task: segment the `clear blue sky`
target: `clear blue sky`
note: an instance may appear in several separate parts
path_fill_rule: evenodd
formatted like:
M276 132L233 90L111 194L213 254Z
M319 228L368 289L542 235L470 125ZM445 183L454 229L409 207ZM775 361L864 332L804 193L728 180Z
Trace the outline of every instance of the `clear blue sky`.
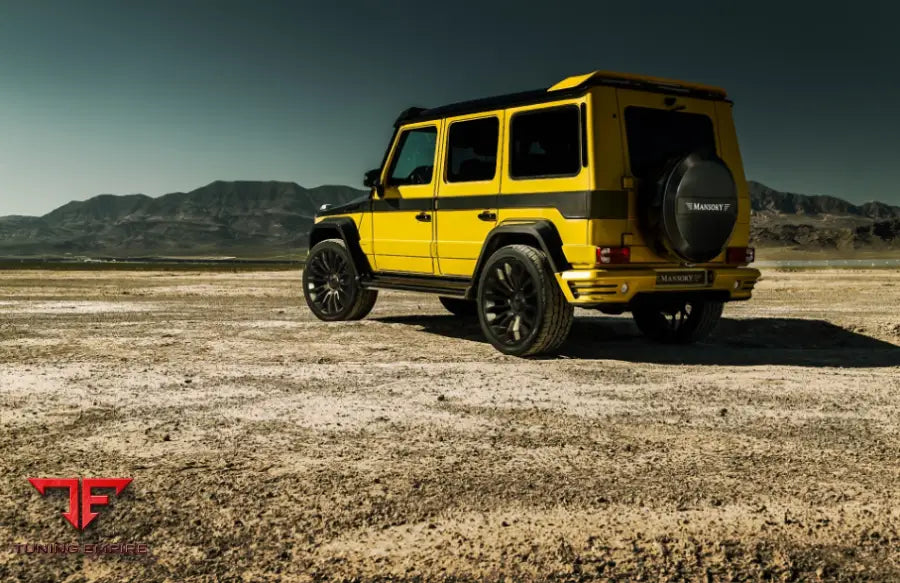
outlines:
M156 195L193 189L217 179L287 179L308 186L337 183L359 186L363 172L379 163L392 121L401 109L547 86L570 74L606 69L680 78L724 86L736 102L735 115L748 177L788 191L835 194L857 202L874 199L900 204L900 42L897 31L900 12L895 3L858 1L834 10L829 3L749 2L592 1L588 2L355 2L154 0L149 2L0 0L0 214L42 214L65 202L104 193Z

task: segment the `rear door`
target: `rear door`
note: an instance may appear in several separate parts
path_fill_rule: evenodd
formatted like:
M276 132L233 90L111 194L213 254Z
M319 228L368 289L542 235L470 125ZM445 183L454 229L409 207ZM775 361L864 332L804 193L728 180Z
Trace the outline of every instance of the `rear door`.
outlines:
M446 119L442 170L438 186L436 205L436 251L439 271L442 275L471 277L475 265L485 239L497 221L497 201L500 189L500 139L503 129L502 111L495 111Z
M626 177L638 188L642 181L654 181L668 161L698 150L708 149L721 156L716 127L716 110L714 101L678 95L621 89L617 89L617 98L621 131L624 141ZM629 233L631 233L632 262L659 262L666 261L655 253L652 244L640 229L642 211L638 208L639 198L636 191L629 193Z

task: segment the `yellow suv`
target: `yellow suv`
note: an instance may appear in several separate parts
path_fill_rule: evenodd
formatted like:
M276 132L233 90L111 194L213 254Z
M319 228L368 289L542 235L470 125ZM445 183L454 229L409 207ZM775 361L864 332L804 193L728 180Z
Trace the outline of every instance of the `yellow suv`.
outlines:
M364 175L370 195L343 205L321 208L315 220L302 284L307 303L317 317L327 321L360 319L373 308L379 288L436 293L450 313L477 316L486 338L501 352L521 356L552 352L562 345L570 330L575 306L617 314L630 310L640 331L661 342L686 343L703 338L719 320L724 302L749 299L760 272L746 266L753 261L753 249L748 247L750 202L732 117L732 103L721 88L621 73L595 72L566 79L546 89L458 103L430 109L410 108L400 114L381 166Z

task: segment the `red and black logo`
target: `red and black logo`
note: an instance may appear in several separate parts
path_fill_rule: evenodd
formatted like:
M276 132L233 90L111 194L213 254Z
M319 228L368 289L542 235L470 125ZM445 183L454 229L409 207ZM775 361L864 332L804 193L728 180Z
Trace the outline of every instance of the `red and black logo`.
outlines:
M105 495L98 495L94 493L94 489L114 489L116 497L132 482L132 478L28 478L30 482L42 496L48 489L59 488L68 490L69 504L68 511L61 514L76 530L83 530L100 514L92 510L94 506L109 505L109 497Z

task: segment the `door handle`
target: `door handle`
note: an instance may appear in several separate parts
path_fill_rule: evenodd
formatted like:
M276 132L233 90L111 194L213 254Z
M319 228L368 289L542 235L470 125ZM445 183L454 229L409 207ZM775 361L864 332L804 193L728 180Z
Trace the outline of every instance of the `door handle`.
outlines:
M487 221L495 221L497 217L496 213L488 210L485 210L477 215L480 220Z
M421 212L415 216L416 220L423 222L431 222L432 219L431 214L424 211Z

